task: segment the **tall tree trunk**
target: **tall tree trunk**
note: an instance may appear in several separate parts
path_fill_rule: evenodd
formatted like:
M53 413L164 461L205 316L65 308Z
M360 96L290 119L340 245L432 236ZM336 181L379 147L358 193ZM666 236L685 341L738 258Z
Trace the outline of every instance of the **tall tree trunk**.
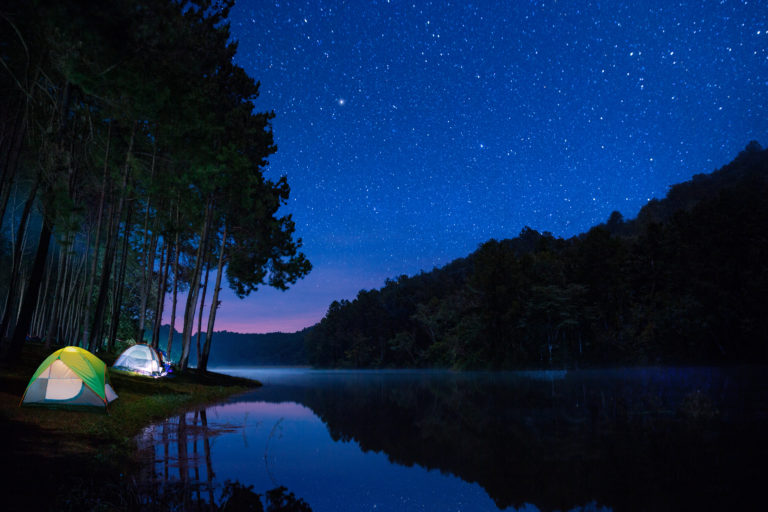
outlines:
M117 249L113 246L117 244L116 238L118 237L120 220L116 218L117 204L110 204L108 211L105 245L101 263L101 272L96 290L98 290L95 305L96 307L92 315L91 324L88 329L88 340L86 346L88 350L94 351L97 339L100 346L103 340L104 317L107 306L107 301L109 297L109 286L112 279L111 263L107 269L107 261L114 257L114 255L110 257L110 254Z
M201 353L202 320L203 312L204 314L205 299L207 291L210 269L210 260L208 260L206 266L202 295L200 302L200 305L198 319L198 331L196 339L196 359L198 367L200 369Z
M143 342L145 329L147 304L152 282L155 258L155 253L158 239L157 230L157 216L153 223L153 227L151 236L151 240L148 248L144 254L145 263L142 282L140 289L140 297L139 320L136 338L137 342Z
M108 183L108 167L111 141L112 121L108 121L108 129L101 192L99 200L94 248L94 253L91 267L85 292L85 306L83 311L82 322L84 327L81 346L87 346L89 343L89 329L91 320L90 315L92 303L92 294L100 251L101 229L103 214L103 210Z
M29 282L21 307L18 320L11 341L9 355L11 359L16 360L20 357L23 345L30 328L32 318L37 301L41 282L48 253L52 231L52 220L48 218L47 212L44 212L42 225L37 249L30 275Z
M60 247L60 258L59 268L57 272L57 282L56 291L53 300L53 304L46 336L46 346L50 346L50 343L59 340L63 316L65 308L65 295L67 291L67 285L72 271L71 262L73 256L74 234L69 234L66 239Z
M98 339L106 339L103 343L97 347L97 350L102 350L102 348L110 352L111 336L113 329L119 321L120 301L118 296L119 294L120 279L119 278L122 265L122 243L120 243L120 248L116 249L115 257L110 284L110 290L109 294L110 300L108 304L109 308L105 315L108 315L108 323L106 319L102 329L106 334ZM122 238L124 243L125 237Z
M82 317L85 306L86 286L88 279L88 274L89 262L91 258L90 252L92 231L89 228L86 232L86 238L82 252L82 258L79 267L75 296L72 298L71 321L72 330L69 333L68 338L72 340L72 344L78 346L82 346Z
M108 287L115 251L117 229L114 230L115 235L108 238L105 252L104 261L94 316L88 344L90 351L93 351L97 343L97 337L100 338L100 334L106 302ZM125 199L126 190L130 168L130 162L132 154L138 122L134 121L132 129L123 172L122 181L115 219L118 224L122 216L122 210ZM100 346L101 341L99 338L98 342Z
M56 323L56 328L54 334L59 342L63 341L68 345L65 333L67 325L66 319L69 311L69 306L67 299L71 293L71 282L76 269L74 264L75 248L74 249L75 237L73 233L69 237L71 242L65 256L64 265L64 274L60 288L58 312Z
M132 203L129 203L127 217L125 224L122 251L122 257L120 267L116 277L116 292L113 298L113 304L110 327L110 333L108 339L108 352L114 349L121 309L127 259L128 259L128 241L130 237L132 216ZM143 340L135 340L139 343Z
M48 205L43 206L43 218L39 241L29 280L28 290L25 294L9 348L9 355L12 360L20 357L24 342L29 331L38 301L39 292L48 253L53 227L53 213ZM55 152L60 157L64 155L64 140L69 118L69 109L71 97L70 83L66 80L61 90L61 100L58 106L58 115L56 119ZM52 172L48 182L54 182L60 170L58 163L51 170Z
M87 260L87 255L86 251L75 251L74 255L81 254L77 262L73 264L73 270L70 274L70 279L67 285L67 292L64 301L65 308L63 319L62 333L68 344L76 344L79 337L77 336L79 327L77 320L79 309L81 306L81 300L83 287L82 282ZM89 247L87 241L85 247Z
M158 287L155 315L155 320L152 333L152 347L159 351L159 333L164 309L165 297L167 290L167 281L170 265L171 251L166 239L164 237L163 244L163 250L161 257L160 277Z
M36 335L40 334L43 328L42 324L45 318L45 307L43 306L45 302L45 297L47 297L49 292L52 272L48 271L44 271L46 276L45 283L42 293L38 294L38 298L35 307L35 311L31 328L31 333ZM21 308L20 306L18 315L20 315Z
M54 237L49 248L49 255L45 269L47 276L46 289L44 293L40 295L36 312L37 322L35 332L40 336L45 339L55 304L55 297L58 289L60 273L57 268L60 264L60 249L56 243Z
M179 258L179 246L180 244L178 231L175 236L174 255L174 266L173 271L174 279L172 297L172 307L169 330L169 335L167 345L167 355L170 360L172 357L172 348L175 326L177 303L178 282L179 278L178 270Z
M0 147L0 196L6 197L6 188L10 189L18 164L19 158L29 127L30 105L32 101L32 90L42 71L41 61L36 65L31 65L28 59L26 67L24 83L16 82L19 88L18 93L8 105L16 104L18 108L15 113L10 136L3 137ZM1 199L2 209L0 209L0 226L2 226L6 207L7 199ZM31 66L34 70L34 74L30 79L28 75ZM60 134L64 123L59 122Z
M200 279L203 265L205 246L207 245L209 228L212 219L213 209L212 203L210 200L206 207L206 214L202 230L201 237L196 256L195 266L186 303L184 317L184 326L182 340L182 353L180 363L180 368L183 372L187 368L190 351L191 337L195 313L200 286Z
M7 186L10 186L10 177L11 173L13 150L16 141L23 138L25 119L28 114L28 101L19 101L26 94L19 94L8 99L5 106L11 107L14 103L17 107L12 115L10 109L0 112L0 119L10 121L0 126L8 127L7 132L5 129L0 132L0 191L4 191L8 180Z
M13 307L9 312L9 322L5 330L4 336L0 339L5 342L6 336L10 336L14 330L20 309L28 273L28 268L32 262L27 262L20 258L19 267L15 274L17 281L14 303ZM23 255L29 242L29 226L28 224L23 234L20 254Z
M150 292L154 267L156 246L158 238L157 229L159 215L155 216L152 229L151 240L147 247L147 240L152 200L151 188L154 180L157 150L157 132L158 128L156 124L153 140L153 153L151 163L150 182L147 201L144 223L143 246L143 251L142 255L144 259L142 279L140 286L140 303L138 329L136 337L137 341L143 340L144 336L148 296Z
M223 231L222 238L222 243L217 268L217 275L209 314L206 338L200 361L198 365L198 370L207 371L207 367L214 328L216 313L220 303L218 299L221 288L221 283L224 264L227 241L227 228L225 224Z
M28 271L25 267L21 272L20 281L20 290L18 300L18 305L15 312L13 316L14 319L17 319L20 313L23 301L24 295L26 289L24 284L28 282ZM9 337L12 336L16 324L14 320L9 326Z
M74 329L73 339L77 340L76 343L77 346L83 346L83 331L85 330L86 326L82 312L90 298L87 294L86 286L79 287L77 306L73 312L75 316L74 321L75 328ZM88 260L86 259L83 264L82 271L82 283L85 283L88 279ZM90 242L86 247L90 247Z
M10 281L8 287L8 291L2 321L0 324L0 339L4 338L8 330L15 307L19 284L19 273L22 256L23 242L31 210L40 182L40 177L38 175L27 197L19 224L16 241L15 239Z
M66 251L67 241L59 245L59 261L56 273L56 282L52 299L51 309L48 320L48 324L45 330L45 347L49 349L52 344L58 337L59 320L61 305L61 298L63 287L67 277L67 267L66 263L67 257L67 249Z
M11 185L13 181L27 128L27 109L26 105L22 107L23 112L21 118L20 124L15 132L1 172L0 185L2 188L0 191L0 227L2 225L10 193Z

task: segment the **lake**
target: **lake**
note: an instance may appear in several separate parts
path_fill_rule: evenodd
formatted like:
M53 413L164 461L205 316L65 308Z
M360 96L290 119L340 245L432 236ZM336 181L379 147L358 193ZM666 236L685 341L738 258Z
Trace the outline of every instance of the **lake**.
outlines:
M333 371L298 369L215 369L223 373L259 379L265 386L220 404L195 410L149 427L137 438L144 462L138 476L141 499L147 509L210 510L258 510L269 502L265 510L360 511L526 511L721 510L756 506L762 502L766 476L768 397L765 368L644 368L601 370L523 372L377 371Z

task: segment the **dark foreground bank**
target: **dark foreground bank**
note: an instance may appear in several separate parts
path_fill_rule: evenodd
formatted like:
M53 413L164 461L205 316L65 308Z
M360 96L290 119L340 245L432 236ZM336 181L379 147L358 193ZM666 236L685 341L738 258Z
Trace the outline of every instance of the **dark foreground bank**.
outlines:
M38 366L53 349L27 344L21 360L12 366L0 365L0 450L5 471L0 486L4 500L2 510L133 510L136 499L132 483L132 469L135 465L135 436L147 425L195 405L207 404L260 385L257 381L212 373L198 373L193 370L164 379L154 379L111 373L112 384L119 397L109 408L109 413L52 409L18 406L30 378ZM110 365L109 356L101 356Z

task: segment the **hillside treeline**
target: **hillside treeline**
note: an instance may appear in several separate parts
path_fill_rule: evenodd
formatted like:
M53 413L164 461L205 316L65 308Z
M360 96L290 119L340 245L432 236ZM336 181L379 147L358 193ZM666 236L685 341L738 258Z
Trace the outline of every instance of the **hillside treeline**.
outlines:
M227 331L216 331L213 337L216 341L211 348L208 363L209 367L216 367L229 366L234 367L257 366L300 366L308 364L305 352L304 340L309 328L291 333L274 332L261 334L251 333L239 333ZM175 333L174 338L172 359L177 360L181 351L181 333ZM161 339L168 339L170 325L163 325L160 330ZM197 365L194 350L190 357L190 365ZM193 344L200 334L196 332L193 336ZM205 331L201 336L205 337Z
M233 62L237 45L231 39L227 17L233 0L121 0L93 3L70 0L9 0L0 7L0 264L0 301L2 317L0 332L13 356L27 339L40 339L49 344L79 344L93 351L113 347L116 339L142 340L148 332L153 345L172 351L170 335L167 348L158 335L166 296L172 297L171 326L177 316L184 318L180 367L185 368L192 349L205 369L225 267L228 283L242 297L264 284L284 289L311 269L294 235L294 222L277 211L288 200L289 186L285 178L270 181L263 174L269 156L276 151L271 126L272 112L255 112L258 84ZM208 336L193 349L192 330L208 332ZM177 293L185 290L187 299L177 307Z
M650 201L631 222L614 211L607 222L567 241L526 227L515 239L486 241L473 254L430 272L388 280L381 290L361 291L355 300L333 302L323 320L307 334L307 352L311 363L318 366L381 367L389 366L478 368L565 367L608 364L766 362L768 358L768 323L766 316L768 268L768 152L752 141L733 162L709 175L696 175L691 181L673 186L665 199Z

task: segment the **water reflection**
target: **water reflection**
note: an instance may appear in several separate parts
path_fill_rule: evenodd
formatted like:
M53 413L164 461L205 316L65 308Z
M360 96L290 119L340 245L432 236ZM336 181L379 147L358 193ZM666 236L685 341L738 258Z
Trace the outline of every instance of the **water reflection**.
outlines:
M211 448L212 442L217 436L238 432L242 427L223 424L208 426L207 409L203 408L189 413L183 414L147 428L139 437L140 458L146 462L138 472L137 501L142 510L250 511L257 512L312 512L310 506L283 486L277 486L261 494L254 492L254 485L246 485L238 481L226 480L222 483L216 482Z
M315 510L534 510L706 510L754 505L766 473L759 470L768 452L763 434L768 423L763 369L645 369L594 372L491 374L456 374L448 372L405 372L229 371L262 379L266 386L229 403L190 413L146 430L141 443L152 463L145 468L148 491L145 503L178 503L180 509L218 510L225 497L225 482L239 482L266 503L268 489L288 488Z

